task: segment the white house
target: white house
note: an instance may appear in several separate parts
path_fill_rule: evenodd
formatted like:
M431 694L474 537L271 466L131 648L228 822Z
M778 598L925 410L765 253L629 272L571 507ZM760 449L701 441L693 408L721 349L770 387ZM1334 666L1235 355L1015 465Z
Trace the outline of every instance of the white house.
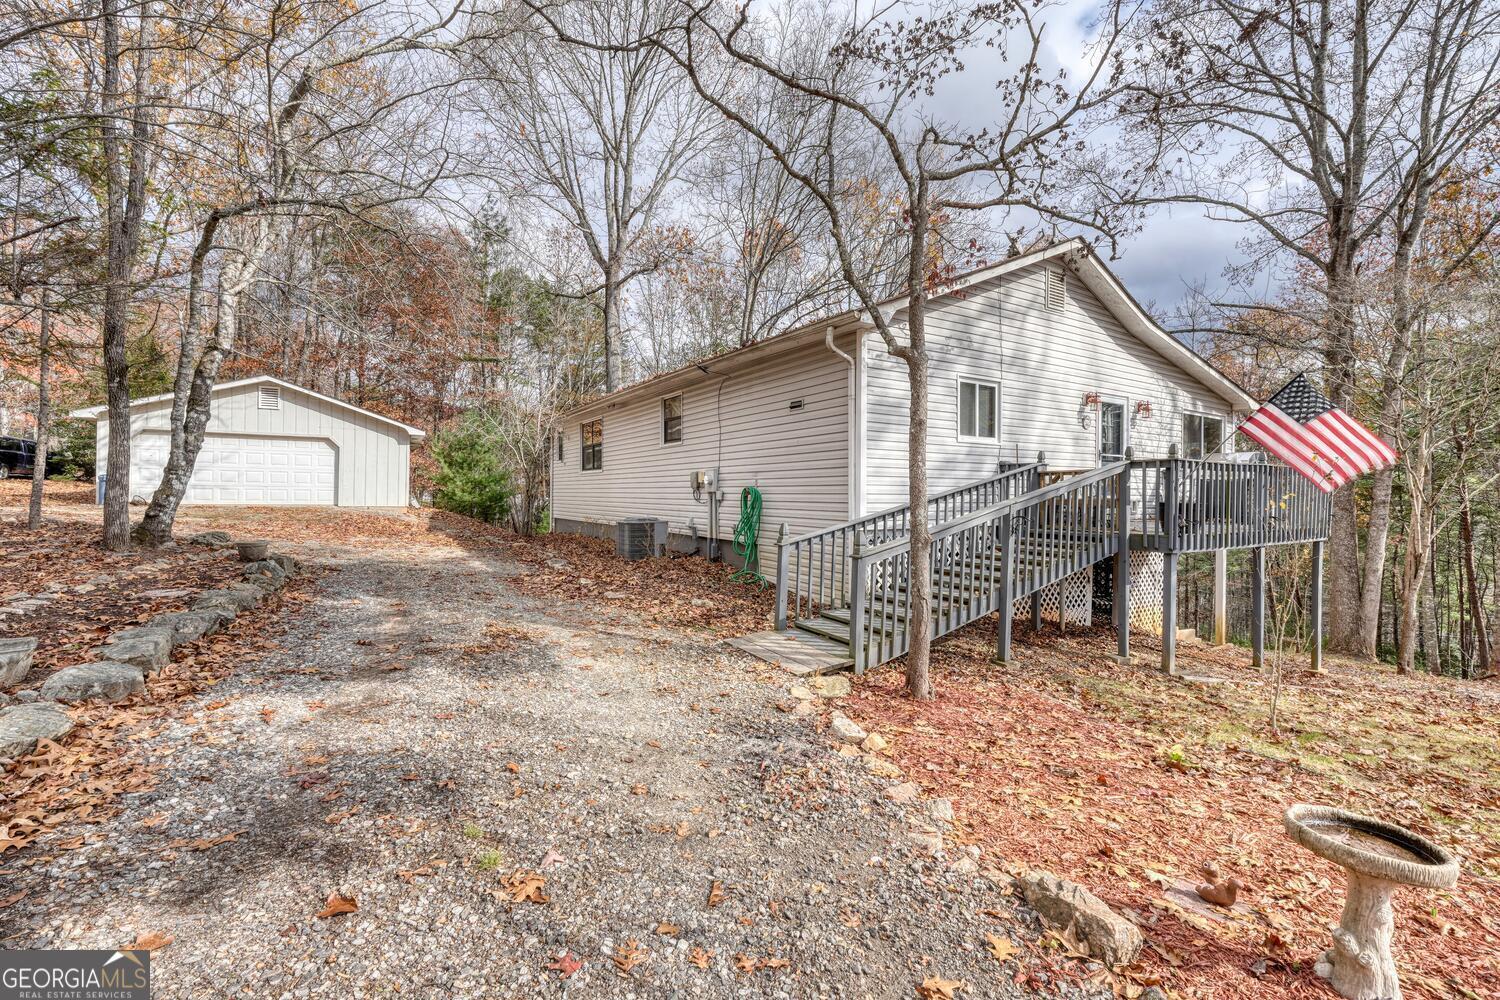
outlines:
M183 503L230 505L295 505L405 507L409 501L409 461L411 445L427 435L420 429L266 374L214 386L204 441ZM172 398L170 394L131 401L131 501L148 501L159 483L168 455ZM109 422L103 405L75 412L71 416L96 420L97 468L102 474L107 465Z
M774 569L776 532L783 522L794 536L905 503L910 398L905 363L893 358L865 315L850 311L614 392L570 411L552 453L552 513L557 530L605 534L623 517L652 516L667 520L675 547L697 546L732 534L741 487L757 486L763 495L761 569ZM936 493L993 475L998 463L1034 461L1044 451L1048 471L1091 469L1131 448L1137 457L1165 456L1175 443L1186 458L1219 451L1236 417L1256 405L1236 384L1153 322L1084 241L1073 239L972 271L935 298L926 323L931 363L929 418L929 489ZM722 512L709 510L714 490L694 489L695 475L710 473L724 497ZM885 305L899 325L903 303Z

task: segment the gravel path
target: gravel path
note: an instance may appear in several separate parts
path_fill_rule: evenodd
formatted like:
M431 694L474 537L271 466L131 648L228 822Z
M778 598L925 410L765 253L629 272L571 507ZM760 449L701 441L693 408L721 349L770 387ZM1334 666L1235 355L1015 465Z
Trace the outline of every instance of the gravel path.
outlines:
M154 956L155 996L682 997L912 997L927 976L967 982L959 998L1029 996L1010 982L1016 969L985 952L985 931L1024 937L1036 931L996 884L922 855L909 833L922 807L891 804L862 763L837 755L813 721L785 713L787 677L708 638L635 627L592 606L543 604L514 592L505 577L525 570L490 552L405 548L353 550L327 546L299 553L328 569L276 653L247 663L188 716L154 738L166 763L152 792L134 797L120 817L88 831L88 845L42 864L0 870L0 894L30 887L31 895L0 913L3 947L115 947L154 932L174 939ZM318 918L332 893L354 899L356 912Z

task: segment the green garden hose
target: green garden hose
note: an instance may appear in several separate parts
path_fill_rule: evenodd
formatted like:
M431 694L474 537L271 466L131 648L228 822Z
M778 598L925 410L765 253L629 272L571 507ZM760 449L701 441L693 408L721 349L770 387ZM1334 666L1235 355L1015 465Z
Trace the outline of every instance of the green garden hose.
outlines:
M756 487L746 487L742 490L740 500L741 514L734 531L733 542L735 550L743 559L743 567L731 575L730 580L740 582L756 582L763 588L769 583L758 570L758 537L761 519L762 495Z

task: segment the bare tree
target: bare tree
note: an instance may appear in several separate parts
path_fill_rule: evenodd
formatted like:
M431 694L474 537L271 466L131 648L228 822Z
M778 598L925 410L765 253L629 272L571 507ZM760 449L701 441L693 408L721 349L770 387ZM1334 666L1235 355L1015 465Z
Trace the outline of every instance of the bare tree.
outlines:
M678 2L668 24L642 36L628 51L652 50L667 53L686 75L703 101L749 136L816 201L824 217L844 281L888 352L906 365L910 391L908 454L911 565L923 568L930 557L931 533L926 517L929 359L925 328L928 304L976 248L946 242L956 216L1003 210L1107 233L1118 221L1111 208L1092 201L1077 208L1068 183L1071 161L1082 158L1085 118L1118 96L1120 10L1111 6L1102 22L1091 68L1071 87L1064 71L1045 69L1045 25L1035 4L1006 2L942 8L908 22L872 15L846 28L830 51L771 50L745 7L728 13L715 5ZM928 101L941 81L962 71L966 54L989 47L1008 71L994 87L1001 118L980 129L964 129L932 114ZM918 570L910 576L911 630L906 689L914 698L930 699L931 578ZM726 72L757 77L814 121L815 129L764 121L722 87ZM892 251L899 265L894 307L885 298L893 290L877 283L878 263L860 257L874 247ZM553 10L534 5L564 40L584 47L599 43L572 32ZM846 125L851 120L873 160L847 156ZM896 180L894 192L880 191L877 177L887 174ZM878 174L848 171L876 163Z
M1389 388L1404 376L1411 311L1372 359L1360 342L1361 271L1372 243L1394 228L1407 254L1419 246L1427 205L1438 182L1495 123L1500 106L1493 96L1500 79L1500 10L1485 0L1284 0L1268 5L1228 0L1159 0L1141 26L1137 80L1119 106L1144 156L1173 166L1156 173L1150 202L1204 205L1212 217L1243 223L1258 235L1254 248L1258 261L1290 260L1315 274L1321 284L1320 349L1329 396L1339 405L1357 412L1361 386L1385 400L1377 409L1379 430L1392 437L1398 415ZM1362 570L1358 514L1352 488L1335 496L1328 597L1331 648L1373 657L1393 479L1389 470L1374 477ZM1372 368L1383 371L1387 382L1378 393L1368 383Z
M605 0L560 6L547 12L547 20L528 18L499 43L476 50L498 106L489 110L505 169L500 176L568 225L594 267L580 295L597 293L602 311L608 388L613 391L624 383L623 293L632 280L681 256L670 232L662 232L670 200L689 165L723 133L720 118L687 87L672 60L657 48L631 44L662 29L671 7L657 0ZM705 81L711 93L721 84Z

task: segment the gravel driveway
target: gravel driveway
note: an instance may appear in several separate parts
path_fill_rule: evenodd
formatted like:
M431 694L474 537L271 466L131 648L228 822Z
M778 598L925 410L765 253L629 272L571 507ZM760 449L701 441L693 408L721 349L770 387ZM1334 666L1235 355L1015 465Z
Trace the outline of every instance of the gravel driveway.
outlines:
M525 569L490 551L393 545L387 548L302 547L301 556L326 571L276 652L248 661L189 715L153 738L163 766L156 787L103 826L88 828L88 845L41 864L0 869L0 894L30 887L31 895L0 913L4 947L116 947L149 933L173 937L154 957L155 996L684 997L911 997L928 976L967 982L959 998L1032 995L1013 985L1015 962L998 963L985 949L985 934L1035 936L1001 888L921 855L908 832L917 807L891 804L861 762L838 756L814 723L785 712L787 676L709 639L632 625L627 614L576 604L553 605L519 595L505 580ZM320 918L334 894L354 900L355 911Z

